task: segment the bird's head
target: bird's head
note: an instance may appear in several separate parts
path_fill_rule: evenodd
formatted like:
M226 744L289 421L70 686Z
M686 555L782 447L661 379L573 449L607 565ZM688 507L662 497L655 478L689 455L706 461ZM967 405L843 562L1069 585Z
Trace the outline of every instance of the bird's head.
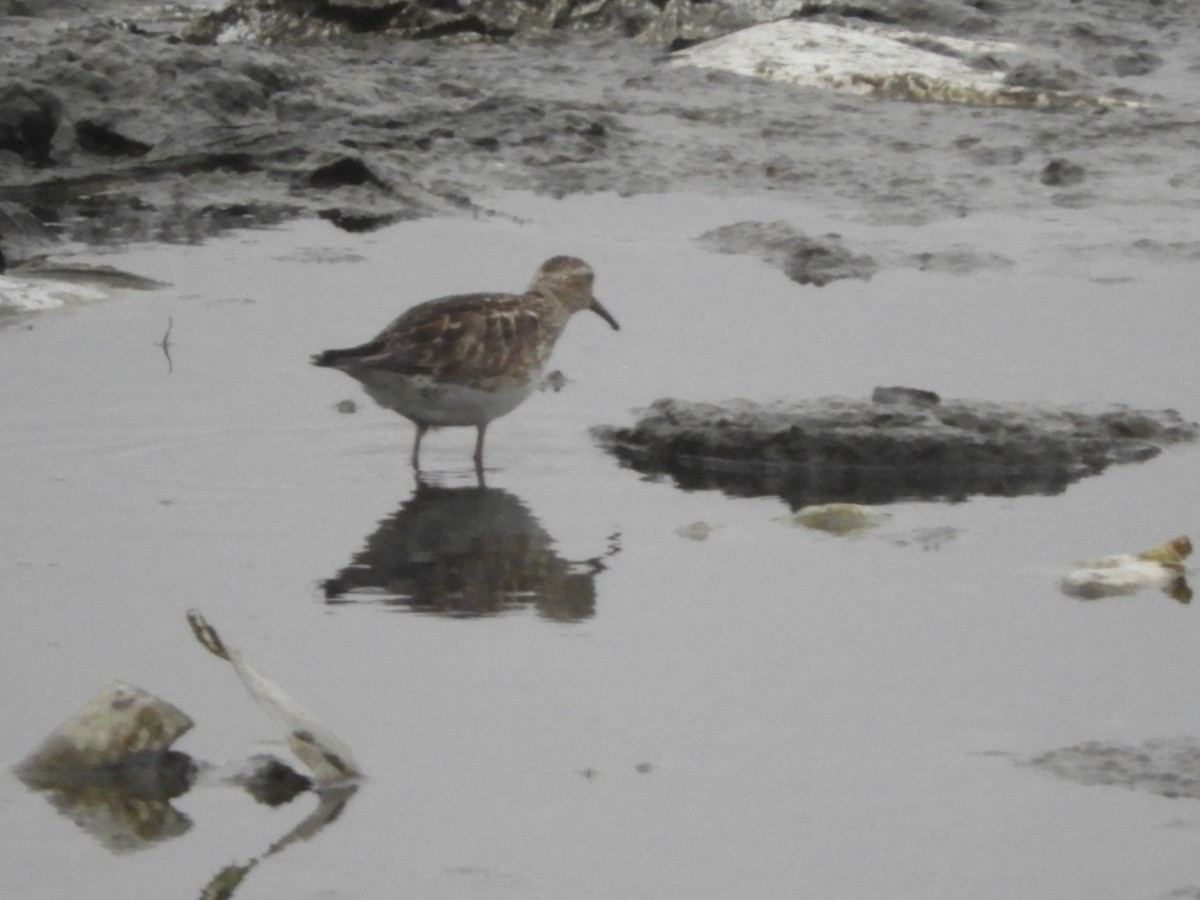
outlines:
M538 270L529 291L557 300L564 305L571 313L585 309L593 311L611 325L614 330L619 330L619 325L615 319L593 295L594 273L590 266L578 258L567 256L555 256L544 262Z

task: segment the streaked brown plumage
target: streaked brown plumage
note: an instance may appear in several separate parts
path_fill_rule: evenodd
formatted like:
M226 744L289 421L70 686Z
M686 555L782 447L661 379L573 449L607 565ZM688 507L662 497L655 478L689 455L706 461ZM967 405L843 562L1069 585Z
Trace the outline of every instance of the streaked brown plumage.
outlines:
M528 290L522 294L478 293L441 298L422 303L406 311L369 342L354 348L329 350L312 357L315 365L337 368L357 379L376 402L412 420L417 428L412 454L413 469L419 469L420 443L430 427L473 426L478 430L474 458L477 469L482 469L484 437L488 423L518 406L535 388L557 340L573 312L590 308L617 330L619 325L593 295L594 274L588 264L574 257L556 256L542 264Z

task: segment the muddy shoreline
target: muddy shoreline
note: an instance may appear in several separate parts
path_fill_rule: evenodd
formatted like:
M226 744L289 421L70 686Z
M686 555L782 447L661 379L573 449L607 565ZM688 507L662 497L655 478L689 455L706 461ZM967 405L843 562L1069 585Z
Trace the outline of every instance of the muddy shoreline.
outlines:
M1194 200L1200 192L1200 169L1186 152L1200 135L1187 81L1200 66L1198 31L1184 3L1162 3L1146 10L1117 3L1086 4L1058 16L1030 4L801 4L802 15L858 27L875 22L1012 47L1007 56L963 57L966 64L991 66L1022 87L1128 98L1131 108L1018 110L966 104L890 101L669 64L673 35L647 26L630 38L611 22L564 18L562 28L518 16L510 35L473 30L416 41L400 27L271 33L247 28L196 38L203 8L56 3L32 15L15 0L0 21L0 201L8 212L0 236L14 260L42 251L57 237L90 244L136 241L196 241L229 228L270 225L298 217L321 216L349 231L364 231L425 215L490 215L489 192L512 188L556 196L600 192L628 195L673 191L790 196L805 204L852 206L868 219L915 224L969 216L975 211L1167 205ZM729 16L710 22L685 3L675 17L706 38L787 10L731 4ZM208 13L224 23L276 4L247 3ZM1175 247L1152 236L1130 234L1168 255L1195 253L1193 243ZM30 211L41 228L16 225L15 207Z

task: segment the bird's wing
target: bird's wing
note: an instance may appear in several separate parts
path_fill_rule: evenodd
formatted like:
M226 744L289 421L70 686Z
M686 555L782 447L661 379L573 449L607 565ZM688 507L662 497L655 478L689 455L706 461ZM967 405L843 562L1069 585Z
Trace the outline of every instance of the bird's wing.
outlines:
M401 315L367 346L377 350L362 358L363 365L409 374L427 374L439 381L479 380L503 376L522 366L540 363L542 323L538 314L521 302L522 298L512 294L470 294L421 303Z

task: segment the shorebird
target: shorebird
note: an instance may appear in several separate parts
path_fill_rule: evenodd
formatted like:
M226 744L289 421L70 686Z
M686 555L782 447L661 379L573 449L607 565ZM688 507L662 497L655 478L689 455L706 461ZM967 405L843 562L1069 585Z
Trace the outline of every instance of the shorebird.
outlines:
M417 426L410 462L418 472L421 440L431 427L473 426L478 430L473 459L477 470L482 471L485 433L489 422L512 411L534 391L554 346L573 312L591 309L618 331L618 323L593 295L594 272L583 260L568 256L554 256L540 266L529 288L523 294L479 293L445 297L424 302L404 312L373 339L357 347L327 350L312 357L314 365L336 368L358 380L373 400L411 420Z

